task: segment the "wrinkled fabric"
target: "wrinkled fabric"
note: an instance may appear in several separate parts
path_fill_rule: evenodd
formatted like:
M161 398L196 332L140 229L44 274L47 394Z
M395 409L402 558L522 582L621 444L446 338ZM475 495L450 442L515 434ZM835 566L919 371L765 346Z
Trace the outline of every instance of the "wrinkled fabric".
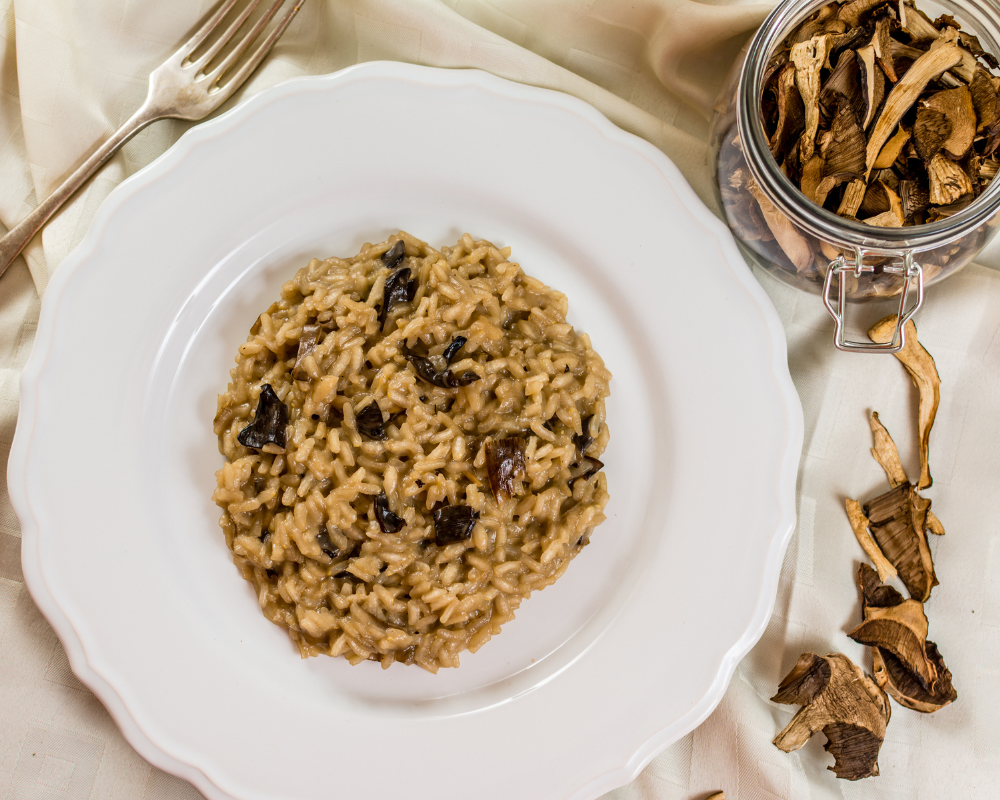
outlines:
M942 376L942 401L931 443L934 508L949 534L931 541L940 583L927 607L932 633L953 673L960 700L932 717L895 707L880 761L882 777L853 783L835 779L818 735L796 754L784 755L769 743L796 710L768 700L801 651L844 652L870 671L870 658L844 634L858 622L859 606L853 578L862 554L843 515L843 497L870 498L887 486L869 452L868 412L875 408L898 441L905 465L916 471L915 392L894 358L839 354L832 346L832 325L818 299L758 274L786 327L790 369L805 411L805 445L798 477L798 527L784 562L774 613L761 641L738 667L724 700L704 724L656 757L632 783L605 796L617 800L697 800L722 789L730 800L986 797L995 783L1000 744L990 725L1000 714L1000 545L997 489L1000 467L1000 272L1000 251L994 245L980 256L979 262L930 292L918 319L921 339L935 356ZM228 105L291 77L332 72L359 62L384 58L441 67L476 67L512 80L574 94L592 104L619 126L648 140L672 158L702 199L713 208L707 145L709 118L716 93L738 50L767 13L767 6L648 0L309 0L267 61ZM0 225L10 228L131 114L145 97L148 75L188 34L213 4L208 0L0 0ZM20 564L20 533L3 482L0 507L0 797L145 800L191 800L200 796L191 786L150 766L131 750L100 703L73 677L64 651L24 588ZM33 342L40 302L50 276L85 235L97 209L110 190L172 146L189 124L162 120L136 136L46 228L0 281L0 463L5 465L17 417L17 379ZM706 569L706 590L726 591L712 585L711 569Z

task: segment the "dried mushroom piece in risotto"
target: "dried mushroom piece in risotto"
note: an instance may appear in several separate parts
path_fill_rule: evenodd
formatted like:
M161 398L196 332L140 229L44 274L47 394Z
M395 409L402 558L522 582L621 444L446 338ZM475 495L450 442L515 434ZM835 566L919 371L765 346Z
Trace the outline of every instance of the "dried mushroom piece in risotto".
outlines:
M610 375L587 337L566 322L567 297L525 274L506 249L465 235L454 247L438 250L403 232L379 244L366 244L355 258L313 260L282 287L281 299L259 317L238 353L227 391L219 396L215 428L226 463L218 472L214 501L225 510L220 521L237 567L254 588L266 618L287 629L304 657L320 654L420 666L431 671L458 666L462 650L476 651L512 619L523 598L557 580L600 522L609 496L601 456L609 440L604 411Z

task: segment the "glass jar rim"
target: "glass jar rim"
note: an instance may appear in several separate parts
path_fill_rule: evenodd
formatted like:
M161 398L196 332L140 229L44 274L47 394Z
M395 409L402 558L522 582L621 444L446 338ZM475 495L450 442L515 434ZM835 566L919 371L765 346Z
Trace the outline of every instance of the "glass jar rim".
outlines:
M965 208L946 218L926 224L896 228L882 228L847 219L817 205L807 198L784 173L771 153L761 117L759 106L767 65L776 47L798 23L831 0L781 0L764 21L750 42L737 87L737 128L750 174L775 206L795 223L816 237L834 244L870 252L925 251L951 243L986 223L1000 210L1000 179L993 179L984 192ZM962 0L962 8L949 0L934 0L934 2L978 23L1000 19L1000 4L991 0ZM995 37L986 33L984 45L990 44L996 54L1000 32L999 26ZM977 26L976 34L982 36L985 32Z

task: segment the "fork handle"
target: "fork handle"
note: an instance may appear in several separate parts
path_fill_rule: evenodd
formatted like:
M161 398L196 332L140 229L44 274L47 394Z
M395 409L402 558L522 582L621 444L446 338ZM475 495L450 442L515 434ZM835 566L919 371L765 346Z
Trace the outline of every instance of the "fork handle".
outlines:
M121 127L75 170L42 202L27 216L0 239L0 276L4 273L28 243L72 195L127 141L146 126L161 117L149 105L144 105L124 123Z

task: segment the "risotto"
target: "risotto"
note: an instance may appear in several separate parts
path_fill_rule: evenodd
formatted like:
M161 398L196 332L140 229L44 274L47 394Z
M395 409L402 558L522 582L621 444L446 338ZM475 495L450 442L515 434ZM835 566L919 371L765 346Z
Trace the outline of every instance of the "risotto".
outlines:
M475 652L512 619L522 600L558 579L603 520L608 491L600 457L609 442L604 410L611 376L587 337L566 322L567 297L524 273L506 249L466 235L453 247L433 248L403 231L379 244L365 244L354 258L314 259L282 287L281 298L259 317L238 353L227 390L219 396L214 428L227 463L218 471L214 500L224 510L220 522L240 573L252 584L265 617L287 629L302 655L345 656L353 665L365 660L418 665L430 671L458 666L461 651Z

